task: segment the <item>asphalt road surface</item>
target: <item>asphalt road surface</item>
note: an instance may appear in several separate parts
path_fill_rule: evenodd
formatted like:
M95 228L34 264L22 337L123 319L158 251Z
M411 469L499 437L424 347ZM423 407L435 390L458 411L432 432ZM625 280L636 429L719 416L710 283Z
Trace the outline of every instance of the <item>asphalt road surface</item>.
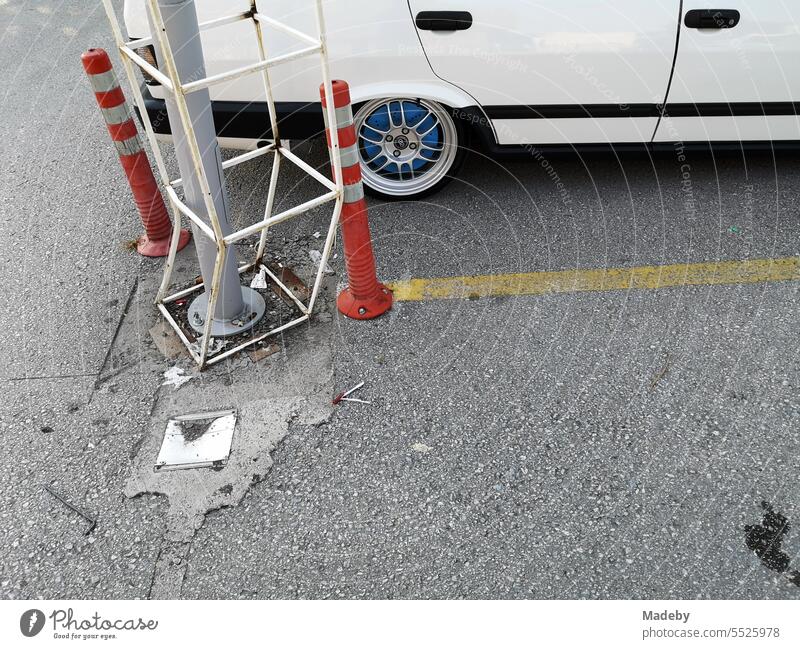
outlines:
M342 403L314 424L293 419L272 454L272 465L235 505L209 512L184 543L178 577L161 586L169 501L160 495L123 495L164 390L160 375L169 365L151 345L147 330L156 321L151 292L161 264L132 255L122 244L138 235L138 219L80 66L79 54L89 46L112 48L103 12L94 2L8 2L0 3L0 66L6 73L0 111L5 146L0 165L2 325L0 497L0 595L6 598L124 598L162 596L197 598L797 598L800 593L800 395L798 281L397 302L389 315L367 323L333 317L282 337L280 358L265 361L264 378L288 389L301 384L317 358L318 388L341 390L365 380L359 397L372 403ZM796 156L691 156L687 175L674 155L552 159L550 171L533 159L501 163L471 154L460 177L426 202L369 203L380 279L394 280L796 257L800 252L800 168ZM258 209L270 163L261 161L233 175L227 187L242 217ZM281 230L277 241L295 249L326 221L321 212ZM204 384L244 409L249 397L225 391L247 367L208 374ZM95 530L42 489L48 484L99 519ZM282 201L313 195L299 176L289 177ZM314 165L324 165L324 146L318 140L297 148ZM190 248L179 260L187 273L195 272ZM344 282L340 254L333 264Z

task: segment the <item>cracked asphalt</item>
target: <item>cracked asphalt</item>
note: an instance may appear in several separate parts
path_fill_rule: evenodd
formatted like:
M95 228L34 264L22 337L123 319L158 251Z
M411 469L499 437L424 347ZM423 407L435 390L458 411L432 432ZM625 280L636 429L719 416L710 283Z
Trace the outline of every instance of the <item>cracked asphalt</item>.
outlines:
M280 353L255 367L230 364L196 379L204 392L250 413L260 399L269 399L271 464L259 476L240 474L233 501L216 502L171 555L170 500L156 489L128 498L126 487L147 460L164 409L190 407L189 393L160 386L167 362L152 345L147 331L158 319L151 304L161 265L124 250L141 227L80 66L79 54L89 46L111 47L104 15L96 3L9 2L0 5L0 67L11 72L0 105L6 151L0 162L2 325L0 497L0 595L5 598L767 598L798 598L791 571L800 569L798 282L403 303L375 322L353 322L327 312L310 327L283 335ZM674 155L551 159L563 190L537 161L490 161L475 152L457 180L423 203L370 201L370 217L381 280L797 256L800 226L797 156L691 156L688 184ZM270 168L260 160L228 179L237 220L258 210ZM274 247L299 261L327 216L319 210L304 224L293 222L275 232ZM363 403L345 403L307 421L288 411L364 380ZM771 510L789 523L768 539L781 556L760 554L753 530ZM48 494L46 483L99 519L95 530ZM291 173L281 194L286 202L312 196L313 188ZM297 148L313 164L323 165L325 150L319 140ZM179 259L180 274L193 277L196 262L190 247ZM342 253L332 264L343 282ZM198 469L188 484L204 484Z

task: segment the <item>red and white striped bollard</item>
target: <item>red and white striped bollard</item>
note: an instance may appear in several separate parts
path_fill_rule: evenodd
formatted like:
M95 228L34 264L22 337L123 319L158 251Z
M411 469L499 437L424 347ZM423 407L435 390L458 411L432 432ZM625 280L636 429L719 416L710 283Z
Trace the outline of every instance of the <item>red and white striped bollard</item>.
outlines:
M81 59L110 134L118 153L120 161L130 185L145 231L137 242L137 252L147 257L162 257L168 254L172 230L172 225L145 151L142 147L135 122L106 51L100 48L92 48L82 54ZM192 235L185 229L181 229L178 244L178 251L186 246Z
M341 292L337 299L338 310L347 317L358 319L372 319L391 309L393 299L391 291L378 281L368 221L367 205L365 200L348 84L341 80L333 80L332 87L337 129L344 190L343 204L340 219L345 260L348 277L348 287ZM330 152L331 142L324 85L320 85L320 93L326 126L326 136Z

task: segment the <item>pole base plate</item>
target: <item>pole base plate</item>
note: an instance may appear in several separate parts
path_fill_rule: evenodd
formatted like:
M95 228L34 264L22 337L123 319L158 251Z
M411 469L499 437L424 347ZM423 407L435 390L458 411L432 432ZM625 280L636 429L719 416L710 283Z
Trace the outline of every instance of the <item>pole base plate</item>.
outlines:
M245 306L243 312L236 317L229 320L214 319L211 325L210 336L215 337L221 337L239 334L253 327L264 315L266 308L265 300L257 291L249 287L241 286L242 296ZM188 320L191 327L201 335L204 331L205 319L209 302L205 292L193 300L188 309Z
M151 257L168 257L171 238L155 240L148 239L147 235L143 234L137 241L136 252L144 256ZM191 239L191 233L185 229L181 229L177 249L178 251L182 249L188 244Z
M337 298L337 309L344 315L349 318L363 320L376 318L391 309L393 301L392 293L387 287L382 284L378 284L379 288L375 295L368 299L360 299L355 297L350 291L349 287L343 290Z

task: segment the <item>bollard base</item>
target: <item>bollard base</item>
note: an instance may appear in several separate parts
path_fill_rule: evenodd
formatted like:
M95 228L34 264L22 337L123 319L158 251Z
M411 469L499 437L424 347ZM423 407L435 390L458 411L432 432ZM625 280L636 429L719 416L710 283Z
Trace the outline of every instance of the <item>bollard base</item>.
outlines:
M266 308L264 298L256 291L249 287L241 286L242 296L245 306L243 312L238 316L229 320L213 319L210 334L213 337L224 337L239 334L253 327L264 315ZM196 331L202 334L204 330L205 321L208 305L208 295L204 292L193 301L189 307L188 318L190 326Z
M168 257L171 238L155 240L148 239L147 235L143 234L138 240L136 250L138 254L149 257ZM191 239L191 233L187 230L183 228L180 232L177 250L181 250L188 244Z
M337 298L337 309L344 315L349 318L363 320L376 318L391 309L393 301L392 293L387 287L382 284L378 284L380 289L371 299L360 299L354 296L350 291L349 287L343 290Z

